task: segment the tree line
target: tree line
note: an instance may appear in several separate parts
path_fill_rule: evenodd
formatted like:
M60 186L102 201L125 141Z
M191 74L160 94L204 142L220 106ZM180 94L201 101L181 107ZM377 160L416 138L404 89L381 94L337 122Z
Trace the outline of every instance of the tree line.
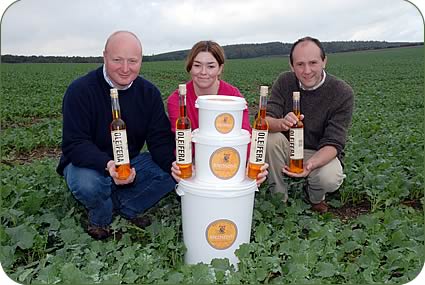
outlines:
M240 44L223 46L227 59L241 59L271 56L285 56L289 55L292 43L272 42L267 43L253 44ZM324 48L327 53L333 53L353 51L368 50L402 47L423 45L423 42L397 42L375 41L333 41L329 42L322 42ZM100 56L96 57L68 56L28 56L7 54L1 56L1 63L102 63L104 59ZM189 52L189 50L181 50L154 55L144 55L143 60L149 61L184 60Z

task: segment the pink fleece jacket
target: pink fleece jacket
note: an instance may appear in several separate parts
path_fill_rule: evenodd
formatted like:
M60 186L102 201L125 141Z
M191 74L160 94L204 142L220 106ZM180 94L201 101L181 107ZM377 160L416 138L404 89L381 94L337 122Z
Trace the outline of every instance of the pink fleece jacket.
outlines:
M195 106L195 104L197 97L194 90L193 81L189 81L186 85L186 107L187 115L191 122L192 130L198 129L199 125L199 121L198 110ZM179 115L179 99L178 88L168 97L167 105L168 115L170 120L172 132L175 133L176 121ZM217 94L222 95L228 95L232 96L243 97L238 89L230 84L222 80L219 80L219 88ZM251 134L252 130L250 125L249 112L247 107L243 112L242 124L242 128L246 130ZM247 149L247 162L249 158L250 148L250 142ZM193 156L194 154L195 148L193 148Z

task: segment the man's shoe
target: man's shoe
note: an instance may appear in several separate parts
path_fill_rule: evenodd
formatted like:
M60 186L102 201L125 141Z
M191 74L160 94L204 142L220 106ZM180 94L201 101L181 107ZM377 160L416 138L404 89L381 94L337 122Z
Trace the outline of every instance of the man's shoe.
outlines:
M152 221L151 220L148 216L144 215L142 216L141 216L134 218L130 220L131 223L142 229L144 229L150 225L151 225Z
M328 205L325 201L322 201L316 204L312 204L311 209L312 210L321 214L327 213L328 211L329 206Z
M111 236L112 234L112 232L108 226L106 227L102 227L93 225L89 225L87 229L88 234L93 238L97 240L102 240L107 238Z

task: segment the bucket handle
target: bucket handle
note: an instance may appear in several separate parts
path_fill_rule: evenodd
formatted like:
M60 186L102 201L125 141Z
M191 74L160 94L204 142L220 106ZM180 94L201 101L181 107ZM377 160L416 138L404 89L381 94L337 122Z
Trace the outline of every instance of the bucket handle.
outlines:
M175 189L176 193L180 196L183 196L184 195L184 191L179 188L179 184L177 184L175 185Z

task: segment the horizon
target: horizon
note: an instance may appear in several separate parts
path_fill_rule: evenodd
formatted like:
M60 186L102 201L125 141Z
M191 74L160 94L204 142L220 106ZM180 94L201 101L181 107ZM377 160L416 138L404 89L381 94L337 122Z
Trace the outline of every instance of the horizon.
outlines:
M375 42L393 44L416 44L416 46L424 45L424 41L402 41L368 40L337 40L335 41L321 41L322 44L328 43L345 42ZM102 55L95 56L95 55L84 56L80 55L48 55L38 54L40 55L33 54L29 55L13 54L8 54L10 53L4 54L2 52L1 57L5 56L28 57L55 57L60 58L58 57L71 58L103 58ZM275 43L287 44L292 45L293 43L277 41L269 41L271 42L255 43L244 43L224 45L222 46L223 48L231 46L248 45L261 45ZM189 51L190 49L184 49L165 52L158 54L143 54L143 57L153 57L172 53ZM391 47L385 47L388 48L393 48Z

